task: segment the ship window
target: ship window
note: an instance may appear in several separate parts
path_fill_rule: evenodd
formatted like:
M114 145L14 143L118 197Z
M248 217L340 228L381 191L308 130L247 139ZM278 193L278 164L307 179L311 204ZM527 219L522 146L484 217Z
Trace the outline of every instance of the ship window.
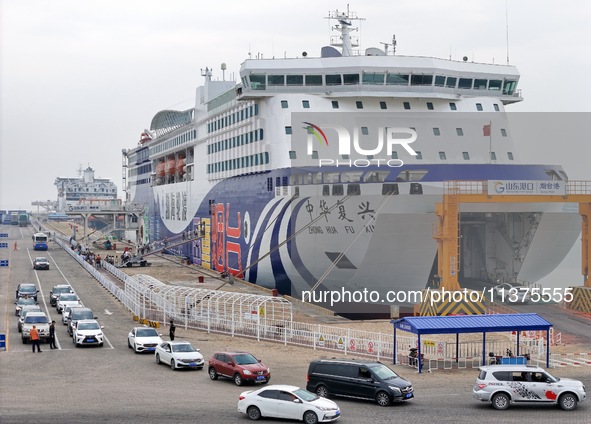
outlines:
M326 75L325 78L326 81L326 85L341 85L342 83L342 76L339 74L334 74L332 75Z
M502 84L502 80L491 80L489 81L488 90L491 90L500 91Z
M435 81L434 85L439 87L443 87L445 83L445 76L438 75L435 77Z
M474 82L474 89L481 90L486 90L487 80L485 79L475 79Z
M306 75L305 78L305 85L308 86L321 86L322 84L322 75Z
M504 137L507 137L507 133L505 128L504 130L502 127L501 131L501 135Z
M398 183L387 183L382 185L382 195L398 195L399 193Z
M385 101L380 101L379 104L380 104L380 108L384 110L387 109L387 105Z
M454 88L456 87L457 79L456 77L447 77L445 86L448 88Z
M462 136L464 135L463 130L462 128L456 128L456 132L458 136Z
M461 78L459 79L458 88L463 89L471 89L472 87L473 80L469 78Z
M436 136L440 136L440 129L438 128L433 128L433 134Z
M420 86L428 86L432 85L433 79L433 75L412 75L411 78L411 85Z
M269 163L269 154L268 152L264 152L264 161L265 159L264 163L267 164Z
M506 95L513 95L516 85L516 81L510 81L506 80L504 83L503 90L503 94Z
M494 152L490 152L490 159L492 160L496 160L496 153Z
M313 173L312 176L312 184L321 184L322 182L322 173L318 172L319 173Z
M386 84L389 85L408 85L409 81L409 75L399 74L387 74L386 77Z
M411 108L410 103L408 102L403 102L403 106L405 110L410 110Z
M318 151L313 151L312 154L312 159L317 159L319 158Z
M287 75L287 86L290 86L303 85L303 75Z
M347 187L347 195L360 195L361 193L360 185L358 184L348 184Z
M291 135L292 133L292 127L290 126L286 126L285 128L285 132L287 135Z
M389 173L388 171L369 171L364 175L363 180L363 181L368 183L383 182L388 177Z
M346 183L359 182L361 181L362 172L344 172L341 177L341 181Z
M354 85L359 84L359 74L344 74L343 77L343 81L344 85Z
M497 104L493 104L494 109L495 111L499 111L500 109L499 110L499 105Z
M440 151L439 154L440 159L442 160L446 160L446 153L442 151Z
M273 191L273 180L270 176L268 179L267 177L267 189L269 192Z
M393 151L391 155L391 158L394 159L398 159L398 155L397 151Z
M512 161L513 159L514 161L513 153L511 152L507 152L508 159Z
M356 101L356 105L357 109L363 109L363 102L361 101Z
M289 156L291 160L292 158L292 160L297 158L296 153L296 151L289 151Z
M284 109L288 108L288 101L286 100L281 100L281 107Z
M302 103L303 108L310 108L310 105L308 100L303 100Z
M396 178L396 181L401 182L406 182L421 181L428 172L428 170L404 170L406 171L401 171Z
M361 127L361 134L363 135L367 135L369 134L368 129L368 127Z
M483 111L483 107L481 103L476 103L476 107L477 111Z
M334 184L332 188L332 195L335 196L342 196L344 193L343 185L341 184Z
M348 154L345 154L341 155L342 159L347 159L347 160L349 159L349 155Z
M434 110L434 106L432 102L427 102L426 105L427 105L427 109L430 110Z
M333 183L338 183L339 181L340 173L336 172L338 173L323 173L323 182L332 184Z
M263 140L264 136L264 130L265 129L261 128L259 130L259 140Z
M249 76L250 80L250 85L253 90L264 90L266 89L265 82L266 77L265 74L253 74Z
M551 179L552 180L561 180L561 178L557 173L556 171L552 170L545 170L545 172Z
M362 75L362 82L363 84L376 85L382 85L384 84L384 80L385 74L383 73L365 73L365 71Z
M463 158L465 160L469 160L470 158L469 153L467 152L462 152Z
M332 103L332 108L335 109L339 109L339 102L335 100L334 100L330 103Z
M450 102L449 105L451 110L453 111L457 110L457 107L455 103L454 102Z
M322 195L325 196L329 196L330 194L330 186L328 185L323 185L323 190Z
M422 154L420 151L416 151L416 156L414 157L418 160L422 160L423 159Z

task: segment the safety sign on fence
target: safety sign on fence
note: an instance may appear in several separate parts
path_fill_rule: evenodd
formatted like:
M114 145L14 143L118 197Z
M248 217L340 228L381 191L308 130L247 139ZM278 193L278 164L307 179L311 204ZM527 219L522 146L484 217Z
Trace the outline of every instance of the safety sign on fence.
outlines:
M0 248L8 248L8 243L6 242L0 242Z
M0 238L8 238L8 233L0 233Z
M325 340L323 336L324 335L320 335L318 339L318 341L317 345L320 347L324 347L325 345Z
M0 260L0 267L8 267L9 265L9 261L7 260Z

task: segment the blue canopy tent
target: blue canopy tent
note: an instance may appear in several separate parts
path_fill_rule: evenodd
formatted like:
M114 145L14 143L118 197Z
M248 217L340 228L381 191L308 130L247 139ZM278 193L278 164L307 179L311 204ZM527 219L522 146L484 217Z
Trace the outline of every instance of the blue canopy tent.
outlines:
M517 332L517 348L516 353L519 357L519 337L521 331L546 331L546 341L550 340L549 330L553 325L537 314L533 313L525 314L505 314L483 315L441 316L407 317L391 321L394 327L393 363L396 364L396 347L397 329L418 335L418 370L422 372L421 343L421 334L456 334L456 362L458 357L459 333L483 333L482 364L486 363L486 333L495 332ZM546 367L549 368L550 349L548 341L546 349Z

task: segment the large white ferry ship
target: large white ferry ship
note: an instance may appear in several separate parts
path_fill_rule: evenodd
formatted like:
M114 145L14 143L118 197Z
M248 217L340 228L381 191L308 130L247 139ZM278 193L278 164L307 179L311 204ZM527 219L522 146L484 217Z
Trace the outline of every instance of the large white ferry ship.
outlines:
M306 54L298 58L249 58L241 65L239 82L215 80L209 68L202 72L206 82L197 88L195 106L184 111L164 110L157 113L135 147L123 150L127 202L144 203L147 211L139 234L144 244L183 233L204 231L204 237L179 248L195 264L242 277L251 282L297 297L305 290L374 290L380 293L421 289L437 280L437 244L433 237L435 203L441 202L444 180L567 181L566 172L558 165L530 165L517 155L505 108L523 99L518 88L519 74L514 66L395 55L395 49L370 48L359 54L352 32L356 14L336 11L327 18L336 20L339 33L317 58ZM493 283L518 279L535 282L549 273L562 261L581 231L577 211L562 203L466 204L461 207L459 280L462 285Z

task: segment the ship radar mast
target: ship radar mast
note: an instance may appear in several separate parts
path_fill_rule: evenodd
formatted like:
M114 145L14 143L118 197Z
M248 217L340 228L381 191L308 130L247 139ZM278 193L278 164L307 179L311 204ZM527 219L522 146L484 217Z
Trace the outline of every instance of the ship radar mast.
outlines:
M347 4L347 12L340 12L337 10L333 12L329 12L329 16L324 19L338 20L338 24L331 28L340 32L340 36L331 37L331 46L342 47L342 56L351 56L353 53L353 47L360 46L356 37L351 37L350 33L359 29L352 27L352 21L356 20L359 21L366 19L357 17L356 12L351 12Z

